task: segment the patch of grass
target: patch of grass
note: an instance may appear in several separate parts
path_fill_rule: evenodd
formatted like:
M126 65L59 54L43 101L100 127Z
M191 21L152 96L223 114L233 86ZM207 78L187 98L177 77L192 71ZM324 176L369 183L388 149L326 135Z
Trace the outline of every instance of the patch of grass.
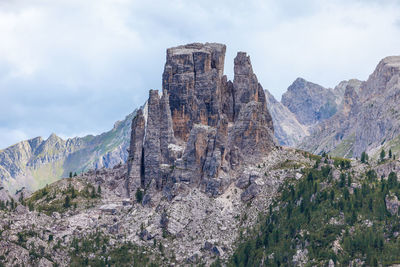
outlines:
M284 162L280 162L280 163L273 167L273 169L300 169L303 165L298 163L298 162L291 160L285 160Z
M334 157L338 157L351 158L353 155L353 147L355 140L355 135L351 135L350 137L344 140L338 145L336 146L334 150L329 153L331 155Z

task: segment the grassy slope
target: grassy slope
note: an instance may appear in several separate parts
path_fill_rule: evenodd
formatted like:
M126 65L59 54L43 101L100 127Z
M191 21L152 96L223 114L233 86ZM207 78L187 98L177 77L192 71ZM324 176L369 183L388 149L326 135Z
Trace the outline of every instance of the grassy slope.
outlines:
M338 144L334 150L329 153L331 155L335 157L342 157L351 158L353 155L353 147L355 140L355 135L353 134L348 138L344 140L339 144Z

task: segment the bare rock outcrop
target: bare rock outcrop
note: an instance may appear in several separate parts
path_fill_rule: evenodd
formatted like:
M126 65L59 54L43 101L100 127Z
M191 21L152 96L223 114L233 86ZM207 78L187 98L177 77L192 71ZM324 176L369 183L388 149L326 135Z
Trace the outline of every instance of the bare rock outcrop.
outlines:
M226 46L221 44L209 43L203 44L196 43L167 49L167 59L163 75L163 93L161 97L157 90L150 90L149 99L146 105L133 120L128 168L127 188L129 193L140 187L146 191L145 202L150 203L153 190L163 192L170 200L188 186L198 187L204 192L213 196L220 195L236 179L241 165L253 162L270 151L275 145L273 122L267 107L266 97L264 91L252 69L250 58L243 52L239 52L234 61L234 82L228 81L223 73Z
M398 215L399 208L400 204L400 202L397 197L396 195L386 195L385 198L386 209L393 215Z
M132 123L131 138L128 161L127 163L128 167L128 178L126 181L127 195L129 196L131 190L135 190L143 184L142 179L144 177L143 154L143 143L145 131L145 120L142 109L139 109L136 115L133 119Z
M290 111L294 113L299 122L305 125L312 125L329 118L335 114L337 110L337 102L341 102L336 99L339 94L335 94L334 90L325 88L317 84L309 82L301 78L297 78L282 97L282 104L286 106Z

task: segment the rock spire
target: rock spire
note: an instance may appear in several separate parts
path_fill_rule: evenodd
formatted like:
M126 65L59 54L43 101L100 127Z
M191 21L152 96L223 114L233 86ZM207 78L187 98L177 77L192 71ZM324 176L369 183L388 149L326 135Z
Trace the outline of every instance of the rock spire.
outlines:
M132 123L131 143L129 152L127 188L129 193L138 189L145 190L144 204L153 202L151 191L162 191L165 197L172 198L189 186L196 186L208 194L215 196L221 194L240 174L240 167L244 164L258 160L275 146L272 119L268 111L264 91L252 69L250 58L243 52L239 52L234 61L234 79L231 83L223 73L226 45L214 43L194 43L167 49L167 56L163 76L163 88L161 96L157 90L150 90L148 102L143 109L138 112Z

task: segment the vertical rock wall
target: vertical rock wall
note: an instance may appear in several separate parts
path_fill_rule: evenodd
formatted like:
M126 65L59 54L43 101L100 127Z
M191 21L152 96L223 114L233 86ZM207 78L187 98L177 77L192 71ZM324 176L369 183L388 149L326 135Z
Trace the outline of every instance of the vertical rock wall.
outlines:
M236 170L243 164L263 156L275 146L272 119L267 109L265 94L252 69L250 58L243 52L239 52L234 62L234 82L229 81L223 74L226 45L211 43L202 44L195 43L168 49L163 78L163 93L160 98L158 91L151 90L147 104L147 118L140 111L133 121L127 184L128 191L136 190L139 186L146 191L145 203L151 203L152 190L163 191L165 196L171 198L188 186L196 186L211 195L219 195L235 178Z

